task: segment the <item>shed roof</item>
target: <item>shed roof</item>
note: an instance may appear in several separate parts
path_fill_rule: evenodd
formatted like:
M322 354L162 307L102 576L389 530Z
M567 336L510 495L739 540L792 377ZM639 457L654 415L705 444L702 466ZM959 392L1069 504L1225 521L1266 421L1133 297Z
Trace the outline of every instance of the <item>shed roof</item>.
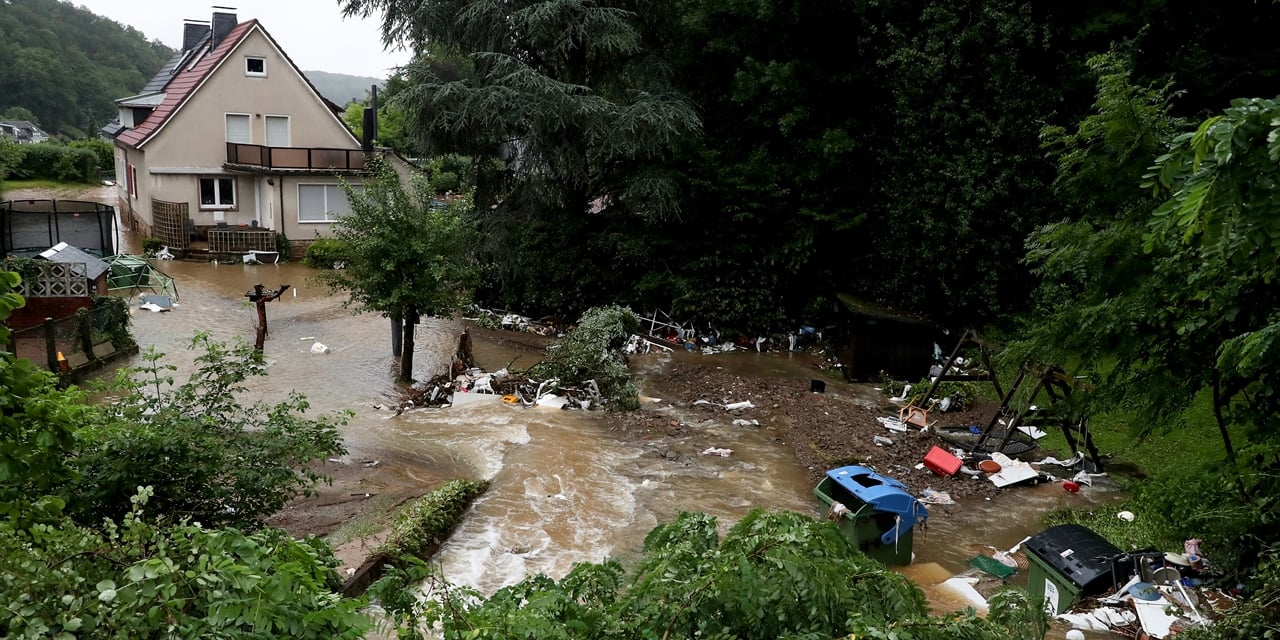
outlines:
M60 242L49 249L39 254L39 257L51 262L69 264L83 263L87 272L83 275L90 280L95 280L109 269L109 265L103 260L78 248L71 246L64 242Z

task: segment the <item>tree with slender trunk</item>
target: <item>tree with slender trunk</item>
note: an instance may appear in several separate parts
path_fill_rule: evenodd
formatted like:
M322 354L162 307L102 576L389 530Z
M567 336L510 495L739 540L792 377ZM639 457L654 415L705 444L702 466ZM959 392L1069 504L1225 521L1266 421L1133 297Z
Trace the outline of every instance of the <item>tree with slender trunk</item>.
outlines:
M334 237L343 244L344 268L324 271L320 278L334 290L350 294L346 304L364 312L376 312L388 317L404 319L399 378L407 382L413 380L414 329L421 316L451 316L466 307L479 270L466 252L471 245L472 229L462 216L465 198L447 206L435 200L424 179L416 175L405 182L386 157L370 160L371 177L361 185L343 184L353 212L343 217Z

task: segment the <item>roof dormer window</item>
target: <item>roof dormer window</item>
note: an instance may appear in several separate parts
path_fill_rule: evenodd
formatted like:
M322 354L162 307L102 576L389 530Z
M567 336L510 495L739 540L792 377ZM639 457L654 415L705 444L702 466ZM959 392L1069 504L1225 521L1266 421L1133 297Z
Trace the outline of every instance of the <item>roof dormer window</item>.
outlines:
M245 58L245 75L253 77L266 77L265 58L249 56Z

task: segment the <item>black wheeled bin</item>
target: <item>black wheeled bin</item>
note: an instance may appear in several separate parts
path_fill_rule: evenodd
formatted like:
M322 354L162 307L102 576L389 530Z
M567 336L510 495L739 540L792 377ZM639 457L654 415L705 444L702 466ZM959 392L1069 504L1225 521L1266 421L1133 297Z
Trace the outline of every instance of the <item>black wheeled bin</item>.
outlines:
M1121 550L1093 531L1081 525L1068 524L1051 527L1032 537L1025 546L1029 562L1028 579L1028 594L1032 599L1043 598L1046 610L1055 615L1063 612L1085 597L1099 594L1118 587L1118 582L1127 581L1130 571L1124 573L1116 566Z

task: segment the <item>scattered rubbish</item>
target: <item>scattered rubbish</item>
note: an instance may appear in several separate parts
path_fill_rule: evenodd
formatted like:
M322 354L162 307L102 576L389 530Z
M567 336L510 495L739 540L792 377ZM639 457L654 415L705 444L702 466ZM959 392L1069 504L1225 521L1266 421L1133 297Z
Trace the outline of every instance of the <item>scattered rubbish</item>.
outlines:
M968 604L978 611L984 611L988 610L989 606L986 600L973 586L978 582L978 578L957 576L947 580L942 583L942 587L949 590L963 598Z
M992 474L1000 472L1002 468L1000 464L993 460L984 460L979 463L979 468L983 473Z
M1081 487L1079 483L1069 480L1062 482L1063 489L1067 492L1070 493L1078 493Z
M328 346L323 344L319 342L314 342L310 349L312 354L328 354L331 350Z
M824 393L826 388L826 382L822 380L812 379L810 382L810 391L814 393Z
M873 435L873 442L875 446L894 446L894 441L890 438L883 436L877 435Z
M1133 512L1125 510L1117 513L1118 518L1127 522L1133 522L1135 519L1135 515Z
M377 466L380 464L380 460L371 460L362 462L362 467L368 468L372 468Z
M952 476L956 474L962 466L962 461L954 455L935 445L927 453L922 464L935 473L944 476Z
M1046 436L1048 433L1034 426L1018 426L1016 429L1036 440L1038 440Z
M279 259L279 251L273 251L251 250L242 256L242 262L245 264L262 264L266 263L277 264Z
M155 258L161 260L174 260L175 256L171 253L168 247L162 245L161 249L155 254Z
M878 417L877 420L888 430L898 432L906 432L908 429L906 425L896 418L888 417Z
M1069 460L1060 460L1051 456L1042 459L1034 464L1041 466L1049 464L1052 464L1069 468L1073 468L1078 464L1084 460L1084 453L1078 453Z
M315 336L307 336L305 337L301 337L300 340L303 341L310 341L315 340Z
M139 305L139 308L147 310L154 312L166 312L171 311L171 307L162 307L156 304L152 303L144 303Z
M912 385L906 384L903 389L900 396L893 396L889 398L890 401L897 402L904 402L908 399L909 395Z
M754 408L756 406L750 401L744 401L726 404L724 408L729 411L741 410Z
M937 504L942 505L955 504L955 502L947 492L938 491L931 488L926 488L920 493L919 501L926 504Z
M987 476L996 487L1001 488L1028 481L1039 477L1040 473L1028 463L1010 458L999 452L992 452L991 459L1001 466L1001 471Z
M727 457L732 454L732 450L727 448L719 448L711 447L701 452L701 455L715 455L723 457Z
M1159 600L1162 596L1160 592L1155 585L1145 582L1138 582L1131 585L1128 589L1128 593L1136 599L1147 601L1154 601Z
M993 576L1002 579L1007 578L1016 572L1016 568L1010 566L991 557L984 555L978 555L971 559L969 565Z
M553 393L544 393L535 400L535 405L539 407L543 407L551 409L563 409L568 403L568 399Z
M913 405L909 405L901 410L899 414L899 421L906 425L919 428L926 428L931 425L928 421L928 410Z
M145 308L150 308L151 306L158 307L162 310L167 311L174 305L171 296L161 295L142 294L139 298L141 305Z
M1065 622L1073 627L1066 637L1070 638L1073 631L1083 638L1082 630L1104 632L1119 628L1125 628L1137 621L1137 617L1134 612L1109 606L1099 608L1084 612L1073 612L1058 614L1057 618Z
M759 422L758 419L753 419L749 420L740 418L732 420L732 424L736 426L759 426Z

